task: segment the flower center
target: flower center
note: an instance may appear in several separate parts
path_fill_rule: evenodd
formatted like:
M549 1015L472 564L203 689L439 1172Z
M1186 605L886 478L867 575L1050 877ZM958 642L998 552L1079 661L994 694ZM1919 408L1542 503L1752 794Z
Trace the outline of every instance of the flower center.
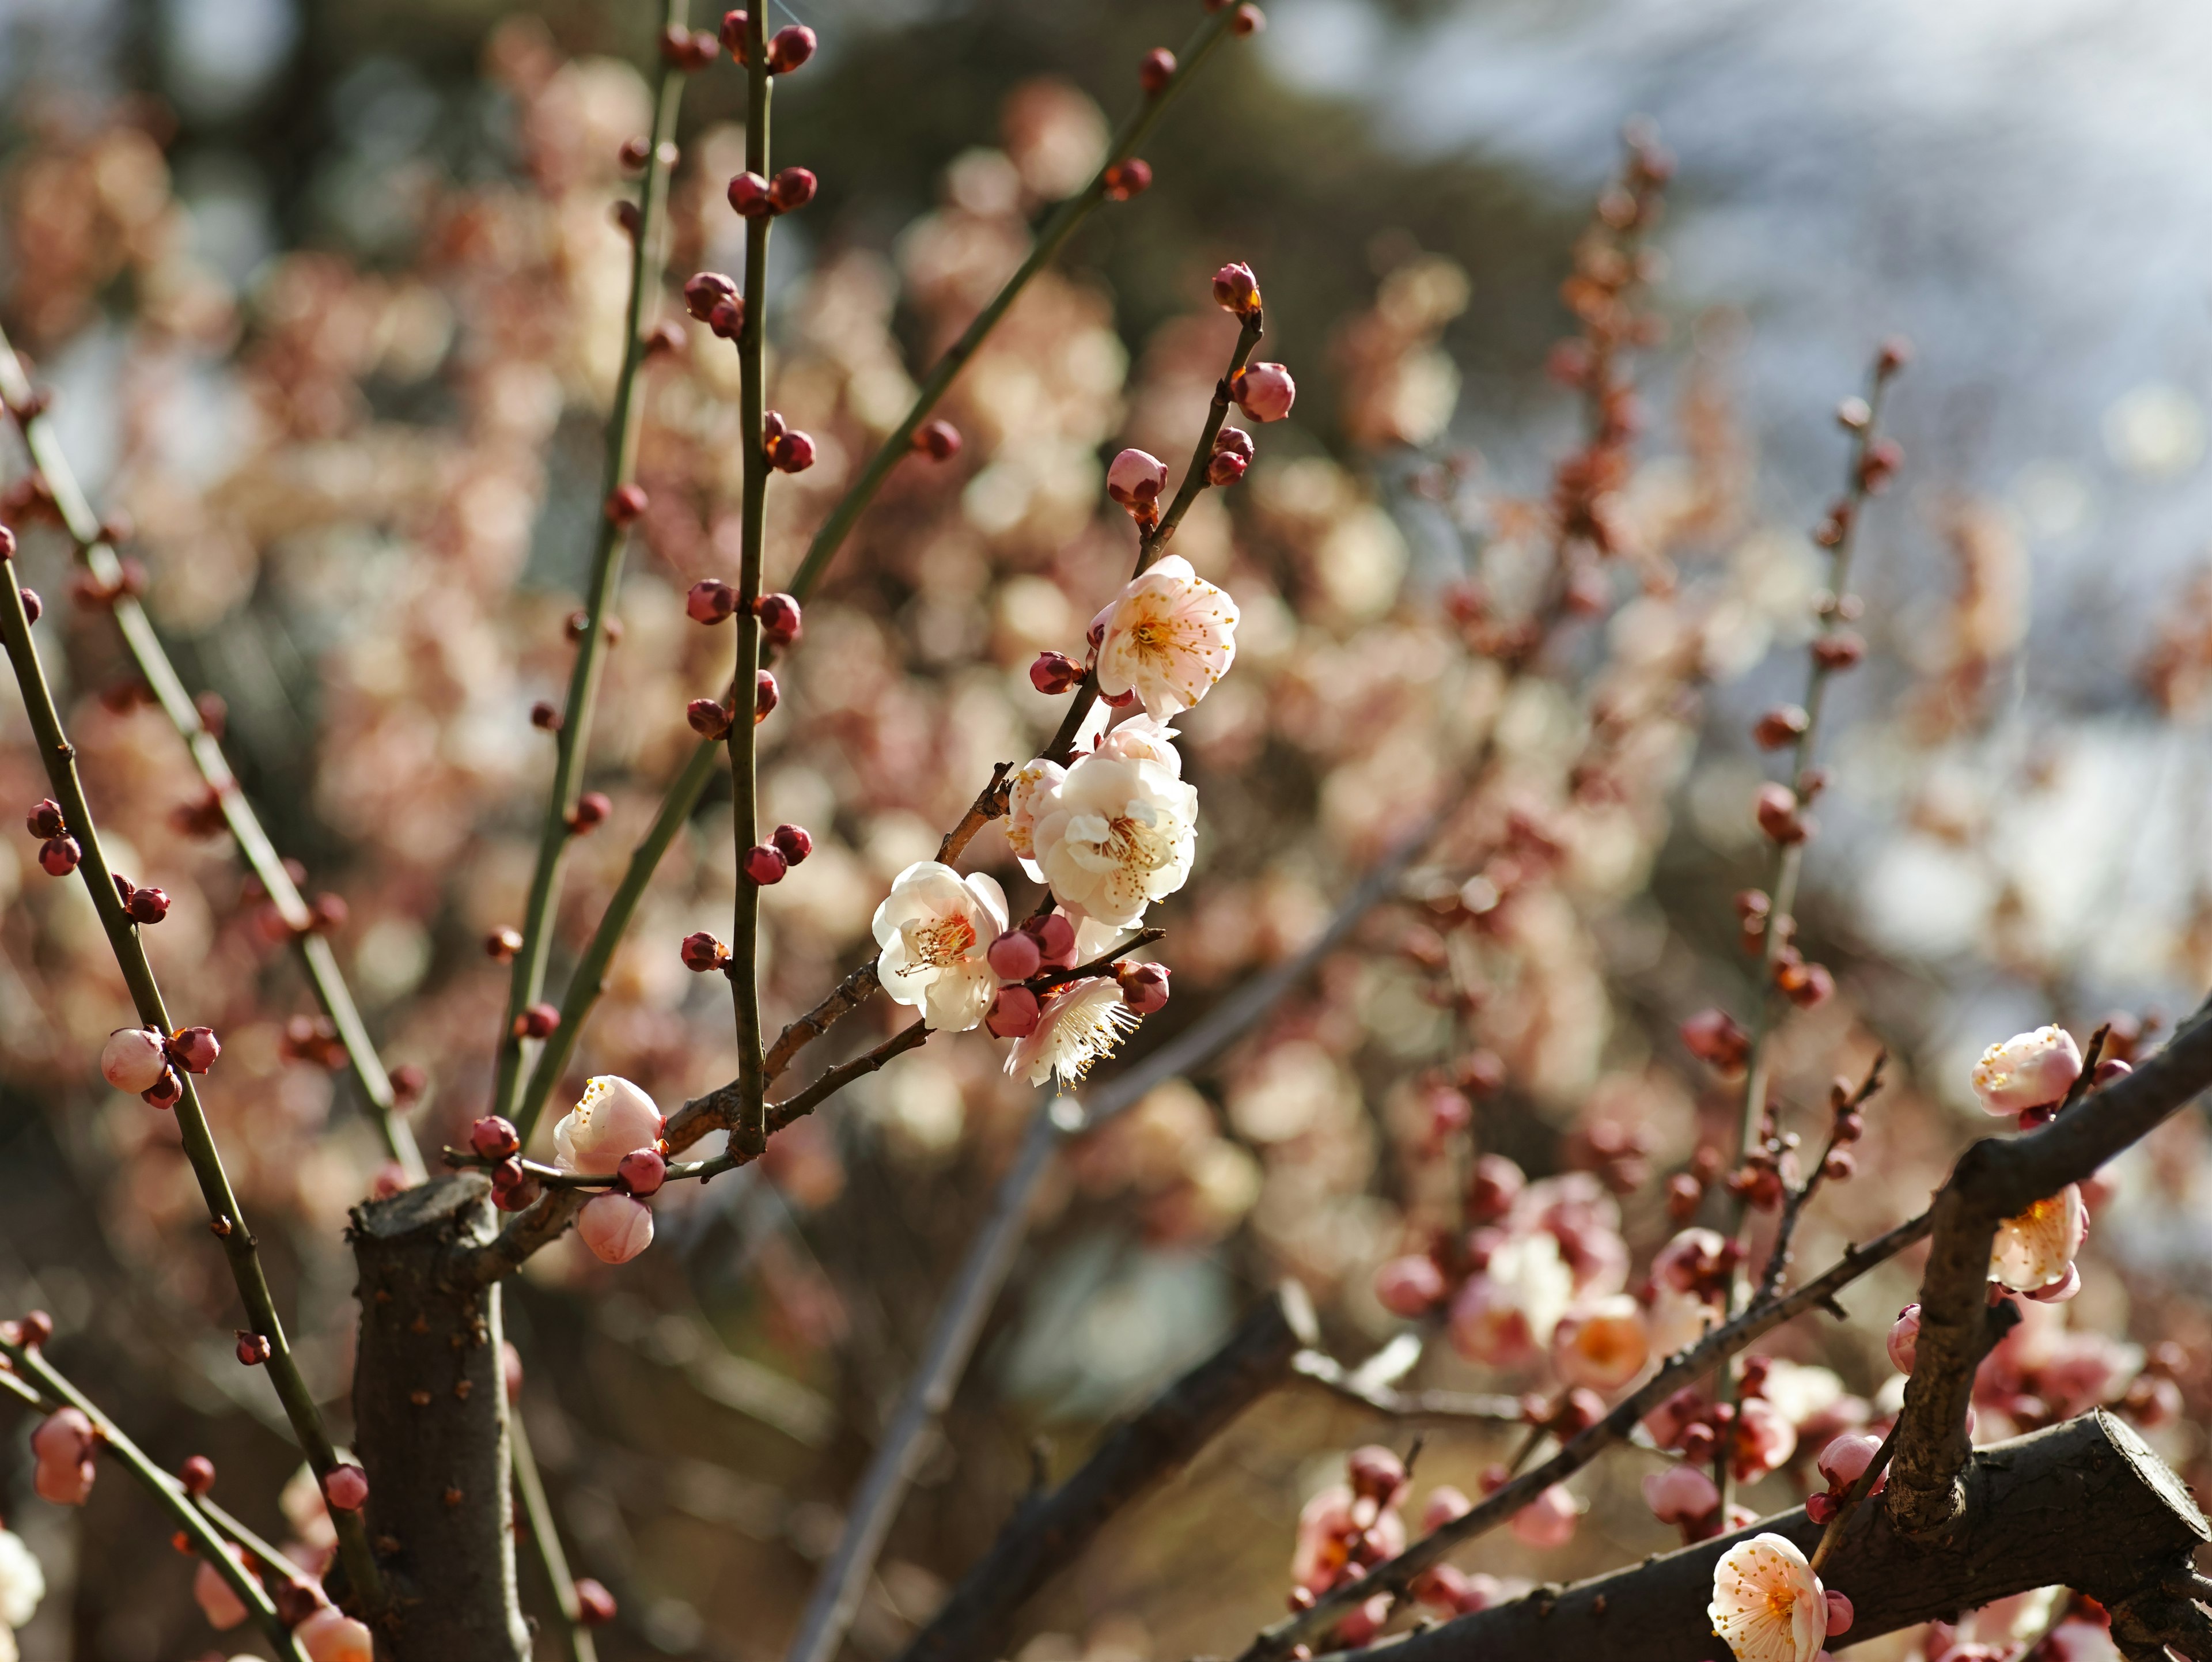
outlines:
M1129 815L1116 816L1108 822L1107 835L1101 847L1117 866L1150 871L1160 868L1168 862L1169 852L1151 825Z
M916 922L905 925L906 943L910 957L919 965L936 969L947 968L966 960L977 940L975 930L966 917L956 914L926 923Z
M1786 1586L1776 1586L1767 1593L1766 1601L1770 1616L1777 1623L1788 1624L1792 1622L1795 1615L1796 1596L1793 1590Z

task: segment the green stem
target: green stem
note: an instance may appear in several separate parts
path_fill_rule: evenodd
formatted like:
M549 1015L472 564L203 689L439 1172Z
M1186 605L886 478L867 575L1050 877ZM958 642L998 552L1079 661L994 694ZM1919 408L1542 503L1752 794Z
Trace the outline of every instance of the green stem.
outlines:
M740 364L740 433L744 449L732 721L726 740L733 788L732 822L736 886L728 979L732 990L744 1109L732 1138L756 1154L765 1142L765 1075L759 1001L757 940L760 886L744 870L747 855L757 840L756 682L760 666L760 629L753 608L762 592L768 460L764 449L765 399L763 349L767 307L767 251L774 216L762 213L746 221L744 289L745 319L738 344ZM747 167L763 179L769 178L772 81L767 70L765 5L750 7L748 25Z
M571 1570L560 1541L556 1521L518 1409L508 1416L513 1475L544 1569L566 1624L570 1651L575 1662L597 1662L595 1644L590 1631L580 1621L580 1604Z
M393 1089L326 939L313 931L313 916L243 793L220 746L171 661L140 601L121 594L112 606L122 638L167 718L180 735L203 781L214 793L240 854L278 911L298 947L316 998L336 1028L381 1140L412 1184L426 1176L420 1152L397 1114ZM21 422L25 442L88 572L106 588L117 589L124 569L76 475L50 420L41 412ZM0 331L0 398L13 410L27 411L34 392L4 331Z
M1082 192L1060 204L1041 228L1027 258L929 373L906 416L887 438L817 533L788 587L801 600L810 594L856 522L892 470L911 451L915 435L951 384L1037 272L1043 269L1106 198L1106 174L1112 167L1131 156L1194 72L1231 30L1234 6L1213 11L1197 28L1178 58L1178 67L1167 82L1125 121L1098 172Z
M492 1111L513 1116L527 1042L514 1032L517 1019L540 997L550 954L562 864L580 787L607 647L607 624L619 587L629 533L605 515L606 501L634 475L644 404L641 385L651 315L659 299L665 253L667 186L685 70L664 61L656 88L652 148L645 167L633 259L623 358L607 432L601 510L584 612L585 620L557 736L556 765L521 930L523 945L515 957L497 1052ZM666 0L666 22L672 27L684 21L688 0Z

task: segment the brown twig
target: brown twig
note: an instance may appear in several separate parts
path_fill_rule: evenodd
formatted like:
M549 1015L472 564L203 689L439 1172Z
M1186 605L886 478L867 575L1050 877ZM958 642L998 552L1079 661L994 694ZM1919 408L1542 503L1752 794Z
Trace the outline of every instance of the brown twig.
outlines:
M1306 1349L1292 1360L1295 1375L1341 1398L1395 1419L1474 1422L1500 1424L1521 1424L1524 1419L1521 1399L1511 1395L1430 1390L1405 1392L1390 1386L1367 1383L1333 1357L1317 1349Z
M1879 1052L1859 1087L1847 1098L1835 1104L1830 1136L1818 1160L1801 1184L1785 1192L1768 1259L1762 1274L1757 1297L1763 1299L1775 1297L1790 1267L1795 1233L1800 1221L1825 1180L1832 1157L1856 1137L1856 1132L1846 1136L1844 1128L1846 1116L1863 1107L1880 1085L1887 1052Z

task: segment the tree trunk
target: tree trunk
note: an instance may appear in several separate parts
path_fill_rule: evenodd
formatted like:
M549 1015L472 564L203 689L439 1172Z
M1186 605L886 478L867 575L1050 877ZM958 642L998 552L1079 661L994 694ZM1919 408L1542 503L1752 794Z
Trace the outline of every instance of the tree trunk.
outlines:
M474 1174L443 1178L355 1209L349 1237L356 1257L362 1316L353 1394L357 1452L369 1479L368 1530L386 1577L390 1604L377 1622L379 1659L405 1662L527 1662L532 1647L517 1598L499 1287L476 1287L455 1272L459 1257L488 1243L498 1227L487 1181Z

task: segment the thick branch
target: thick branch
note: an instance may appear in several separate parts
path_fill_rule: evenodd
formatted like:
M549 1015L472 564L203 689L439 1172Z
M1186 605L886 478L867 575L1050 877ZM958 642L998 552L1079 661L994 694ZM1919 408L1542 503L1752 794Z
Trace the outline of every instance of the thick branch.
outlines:
M1287 1380L1300 1348L1316 1340L1311 1304L1297 1283L1288 1283L1255 1309L1218 1350L1177 1379L1133 1418L1110 1434L1085 1464L1056 1491L1025 1501L1007 1522L988 1553L969 1570L927 1628L912 1641L898 1662L984 1662L1008 1653L1013 1621L1024 1604L1057 1573L1078 1559L1109 1520L1148 1489L1181 1470L1249 1405Z
M1934 1240L1923 1278L1915 1369L1908 1383L1885 1507L1893 1523L1909 1534L1941 1533L1960 1518L1965 1499L1956 1482L1971 1452L1965 1426L1975 1371L1987 1347L1989 1266L1998 1224L2094 1172L2212 1085L2212 1024L2202 1008L2167 1045L2136 1070L2087 1094L2041 1129L2013 1139L1985 1139L1965 1151L1932 1208Z
M1826 1568L1824 1582L1852 1599L1856 1620L1841 1642L1851 1644L2033 1589L2060 1583L2116 1606L2179 1572L2185 1580L2190 1552L2212 1532L2177 1478L2123 1422L2100 1410L2072 1422L1976 1452L1966 1479L1967 1507L1950 1538L1934 1543L1900 1537L1879 1507L1860 1508ZM1560 1590L1550 1589L1411 1635L1389 1651L1391 1662L1557 1662L1563 1658L1604 1658L1606 1662L1729 1662L1729 1651L1711 1632L1706 1614L1715 1562L1739 1532ZM1783 1534L1809 1552L1822 1531L1798 1509L1755 1526Z

